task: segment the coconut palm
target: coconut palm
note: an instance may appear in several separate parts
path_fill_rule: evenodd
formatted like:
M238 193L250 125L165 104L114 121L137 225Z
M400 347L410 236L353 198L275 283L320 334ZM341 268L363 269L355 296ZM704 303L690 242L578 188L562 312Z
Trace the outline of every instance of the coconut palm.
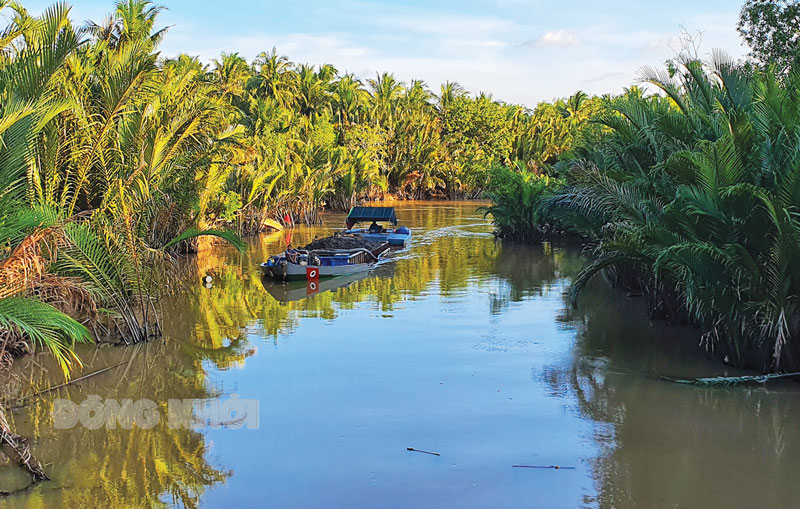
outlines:
M351 122L357 122L361 121L361 116L366 108L369 96L363 88L362 84L353 74L346 74L336 81L333 87L332 108L333 106L334 116L341 128L347 127Z
M370 110L373 121L379 125L392 123L396 115L396 110L398 101L402 96L405 89L405 84L397 81L393 75L389 73L377 74L376 78L367 80L371 96L371 101Z
M335 68L329 65L324 65L316 72L312 66L302 65L297 68L298 84L296 101L300 114L309 117L312 121L318 116L330 111L331 96L330 92L332 87L331 81L336 72Z
M440 92L438 96L436 96L437 105L440 111L445 110L457 99L466 96L467 92L459 83L447 81L440 86Z
M259 97L269 97L277 101L282 107L287 108L294 105L298 87L298 77L291 63L287 57L278 55L274 47L270 53L261 52L253 62L254 75L247 83L247 88Z
M251 70L249 65L246 60L237 53L228 54L223 52L219 59L214 60L214 67L212 71L212 78L216 86L214 91L231 100L235 99L240 100L245 96L245 86L248 80L251 76Z
M341 75L332 65L297 65L275 51L260 54L250 63L235 54L224 54L209 68L187 54L166 58L157 51L168 30L158 24L163 7L144 0L119 0L108 17L74 29L66 4L57 4L35 17L17 3L0 2L9 24L0 34L0 255L4 282L19 306L36 296L87 322L95 333L111 332L130 344L158 334L160 310L156 278L168 269L163 260L197 247L194 237L206 232L231 239L223 230L229 227L250 235L273 225L317 221L323 207L344 207L389 193L412 197L477 196L486 184L487 169L497 162L509 165L517 149L537 164L551 164L559 132L530 129L532 114L521 107L510 107L484 94L472 99L457 83L446 82L437 98L417 79L406 86L390 73L379 73L364 85L352 75ZM67 327L63 345L86 337ZM15 338L27 335L9 321L0 328L16 327ZM534 139L540 157L527 156ZM580 99L571 111L578 112L587 101Z
M114 310L111 322L127 342L146 339L156 332L148 325L157 318L153 267L176 245L204 233L193 225L189 215L176 213L175 201L188 198L184 175L207 157L218 130L219 108L199 78L204 71L197 61L184 57L157 65L152 51L164 31L152 31L159 8L133 1L118 4L116 17L120 22L116 40L94 39L88 43L80 41L67 16L70 9L58 3L37 19L15 4L0 74L1 116L0 180L4 190L0 196L0 277L3 281L1 329L6 346L17 348L20 338L51 348L66 372L74 358L70 349L73 342L89 339L87 329L46 304L52 302L99 325L98 307ZM207 232L234 240L228 234L214 231ZM37 295L42 303L25 296Z

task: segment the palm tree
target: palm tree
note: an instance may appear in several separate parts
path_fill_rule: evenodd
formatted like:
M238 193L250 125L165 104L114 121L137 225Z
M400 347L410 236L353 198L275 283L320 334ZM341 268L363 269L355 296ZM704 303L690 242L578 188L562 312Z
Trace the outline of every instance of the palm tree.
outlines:
M158 16L165 8L147 0L119 0L116 4L115 16L119 25L119 38L113 46L120 49L129 43L145 43L150 51L156 49L168 31L168 27L154 30L156 20Z
M562 106L559 107L559 109L565 117L576 119L583 117L583 106L590 97L583 91L578 91L567 99L566 103Z
M186 54L164 59L157 50L168 29L158 27L162 7L144 0L120 0L109 17L76 30L68 19L69 7L58 3L36 18L16 3L2 2L11 21L0 37L0 254L1 277L15 306L25 306L37 294L44 303L69 302L61 311L88 321L94 331L106 329L130 344L158 334L160 311L156 278L165 274L164 258L198 247L194 237L206 233L233 239L221 229L232 227L243 233L257 233L275 222L316 221L321 208L349 204L390 191L410 197L475 195L484 187L487 168L497 161L510 162L512 136L519 137L518 152L544 154L548 161L560 152L559 131L526 129L527 112L492 100L488 95L470 98L457 83L446 82L438 99L417 79L406 86L389 73L378 74L364 85L352 75L341 75L332 65L296 65L275 51L259 54L250 65L238 55L223 53L210 69ZM16 337L50 338L49 333L22 333L26 323L19 314L0 325ZM86 337L63 321L65 347ZM581 100L571 111L584 111Z
M251 70L246 60L237 53L228 54L223 52L219 59L214 59L214 67L212 71L212 78L215 84L219 87L219 91L223 97L231 97L240 100L244 97L246 84L251 75Z
M15 20L5 33L10 37L5 41L6 56L0 74L0 171L0 245L0 279L3 284L0 293L0 360L7 362L10 355L25 350L25 341L48 348L58 360L66 376L75 361L80 363L72 352L73 343L90 339L86 328L51 305L26 296L37 292L57 298L57 292L78 292L70 282L47 278L48 253L42 251L39 241L50 237L52 250L58 245L59 223L52 212L44 208L29 210L26 201L26 184L38 155L36 145L30 142L44 131L53 118L67 110L69 103L56 98L54 91L60 70L68 56L80 43L67 18L68 8L62 5L50 8L39 18L31 18L20 6L15 6ZM25 44L15 45L14 41L21 36Z
M277 55L275 47L269 54L263 52L258 55L253 63L254 74L247 84L248 89L260 97L269 97L275 100L284 108L288 108L294 105L298 87L298 78L292 64L287 57Z
M405 108L416 109L426 108L430 106L429 100L433 97L427 87L426 83L422 80L412 80L409 87L405 91L403 102Z
M86 23L85 30L96 40L104 43L107 48L114 50L120 50L127 44L143 44L151 51L156 49L168 31L169 27L154 30L156 20L159 14L165 10L163 6L155 5L151 2L146 0L120 0L116 2L114 14L107 17L100 23L90 21Z
M313 121L320 115L326 112L330 111L331 98L330 91L332 87L331 80L337 70L329 65L322 66L317 73L312 66L304 65L300 65L297 70L298 84L296 102L300 114L308 117Z
M219 131L220 104L211 99L202 78L206 71L196 60L185 56L158 65L152 51L163 31L152 32L158 10L144 1L118 4L119 37L113 41L114 51L108 51L109 40L80 41L68 18L69 8L57 3L37 19L15 5L15 20L5 33L14 37L5 41L5 57L0 66L0 93L2 97L0 173L4 189L0 202L0 279L4 281L1 329L7 346L15 347L21 337L50 348L66 372L75 359L70 349L74 342L88 339L87 329L46 303L52 302L99 325L98 308L115 309L125 324L110 320L126 341L140 341L159 331L150 325L157 317L154 271L168 250L200 234L218 234L235 241L228 233L198 229L185 211L174 206L177 200L188 199L193 191L182 188L187 172L203 164ZM43 302L29 298L35 293Z
M396 81L395 77L391 74L387 73L377 74L375 79L371 79L367 80L371 95L371 115L374 122L379 125L384 124L390 124L395 119L397 103L405 89L404 83Z
M332 106L334 111L334 115L341 127L346 127L352 122L359 122L368 102L369 96L363 88L362 84L353 74L346 74L336 81L333 86Z
M436 98L437 100L439 110L442 111L446 110L455 100L466 96L467 92L459 83L447 81L441 85L440 92Z
M498 165L492 168L486 197L493 202L488 206L482 207L485 216L491 215L497 235L505 239L520 242L539 242L547 238L554 228L552 218L547 215L546 202L564 183L530 170L522 161L518 161L513 169Z

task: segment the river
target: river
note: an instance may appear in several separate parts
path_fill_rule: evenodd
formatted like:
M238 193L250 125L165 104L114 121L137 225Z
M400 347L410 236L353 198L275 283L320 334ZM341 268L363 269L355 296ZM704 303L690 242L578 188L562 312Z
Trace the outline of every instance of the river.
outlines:
M243 255L223 246L207 250L182 262L173 281L165 282L175 293L163 302L165 337L136 347L80 348L85 367L75 378L111 365L115 368L35 398L8 414L17 432L28 437L52 480L1 500L8 507L151 507L156 505L223 507L793 507L800 496L800 386L792 382L746 388L707 388L677 384L661 378L735 374L698 348L698 331L649 322L641 303L596 280L573 309L564 292L585 261L575 246L509 246L495 241L489 224L470 202L396 203L399 221L413 229L412 247L394 253L369 275L332 290L304 285L273 287L261 280L257 264L289 242L297 246L342 226L343 215L326 215L323 226L254 237ZM65 425L53 409L95 401L150 401L158 419L144 427ZM238 401L248 409L243 419L208 419L191 427L172 425L169 400ZM8 391L36 392L64 381L46 354L20 359ZM24 487L28 479L17 467L0 466L0 490ZM214 279L208 288L200 280L207 273Z

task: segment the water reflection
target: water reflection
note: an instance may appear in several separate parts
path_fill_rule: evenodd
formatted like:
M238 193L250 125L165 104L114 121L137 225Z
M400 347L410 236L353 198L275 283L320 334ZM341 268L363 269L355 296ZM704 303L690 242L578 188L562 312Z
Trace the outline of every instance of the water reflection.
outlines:
M85 348L86 373L125 362L112 370L38 398L10 415L19 432L34 438L34 450L54 479L0 504L61 506L250 505L268 503L277 506L463 506L621 507L786 505L798 495L796 458L798 398L788 390L705 390L664 382L658 375L681 377L724 374L724 367L696 353L697 331L651 324L636 300L627 299L599 281L589 288L577 309L568 304L564 292L584 262L576 246L518 246L496 242L474 203L415 203L398 205L399 219L414 229L412 248L396 252L369 273L310 290L305 283L278 286L261 278L258 264L290 242L298 246L341 227L343 215L326 216L326 225L253 238L245 255L219 246L184 261L174 296L163 302L166 338L133 349ZM235 393L260 400L260 430L172 430L162 423L152 430L54 430L50 411L55 397L81 401L93 393L106 398L148 398L165 404L169 399L206 398ZM6 391L29 394L58 382L58 372L45 355L24 359ZM26 484L17 468L0 467L0 489ZM554 472L510 468L517 463L570 465L577 469ZM441 458L407 453L407 446L442 452ZM210 289L199 283L206 273L214 278Z
M4 501L14 505L60 507L153 507L165 503L187 507L196 507L207 486L226 480L228 473L211 465L207 459L208 446L202 433L185 429L171 429L163 418L153 429L89 429L80 425L69 429L54 429L52 411L54 398L58 397L81 403L93 395L120 400L145 398L164 403L159 411L164 413L167 400L172 397L207 398L213 391L203 383L203 377L197 372L197 363L207 359L205 352L174 343L152 343L124 350L106 348L84 353L87 363L85 373L125 362L106 374L90 378L39 398L11 412L14 427L34 440L34 451L53 480L36 486L33 490L16 495ZM26 359L20 369L28 374L27 380L14 380L25 394L53 385L59 381L45 357ZM21 488L27 484L27 479L18 469L8 466L0 470L0 481L5 489Z
M311 297L315 295L336 289L345 287L356 281L366 278L369 274L367 271L359 273L335 278L327 278L319 280L303 281L296 281L285 283L263 276L261 281L264 288L275 300L283 304Z
M598 492L592 503L602 507L791 507L799 493L800 464L796 461L800 434L795 418L800 414L800 387L791 382L746 388L709 388L676 384L661 377L737 376L698 349L699 338L696 330L650 323L640 302L626 298L603 285L597 285L585 297L577 310L567 308L566 321L579 324L573 361L565 366L550 366L542 371L542 380L550 386L553 395L565 399L567 406L577 408L581 415L596 423L592 436L601 452L590 460Z
M507 243L496 243L492 272L501 284L503 291L491 296L490 305L492 314L501 314L511 303L524 301L536 297L543 297L555 291L554 299L558 299L565 280L571 279L582 268L583 260L579 255L579 248L572 246L556 246L546 243L540 246L530 246Z

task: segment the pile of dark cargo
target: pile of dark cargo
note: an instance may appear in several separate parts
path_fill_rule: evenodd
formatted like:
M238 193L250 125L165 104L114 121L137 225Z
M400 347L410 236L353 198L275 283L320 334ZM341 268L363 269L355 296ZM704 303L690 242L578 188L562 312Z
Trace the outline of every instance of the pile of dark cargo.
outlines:
M380 243L368 241L360 235L352 234L336 234L334 236L316 239L304 247L303 249L310 251L315 250L346 250L364 248L372 250L379 246Z

